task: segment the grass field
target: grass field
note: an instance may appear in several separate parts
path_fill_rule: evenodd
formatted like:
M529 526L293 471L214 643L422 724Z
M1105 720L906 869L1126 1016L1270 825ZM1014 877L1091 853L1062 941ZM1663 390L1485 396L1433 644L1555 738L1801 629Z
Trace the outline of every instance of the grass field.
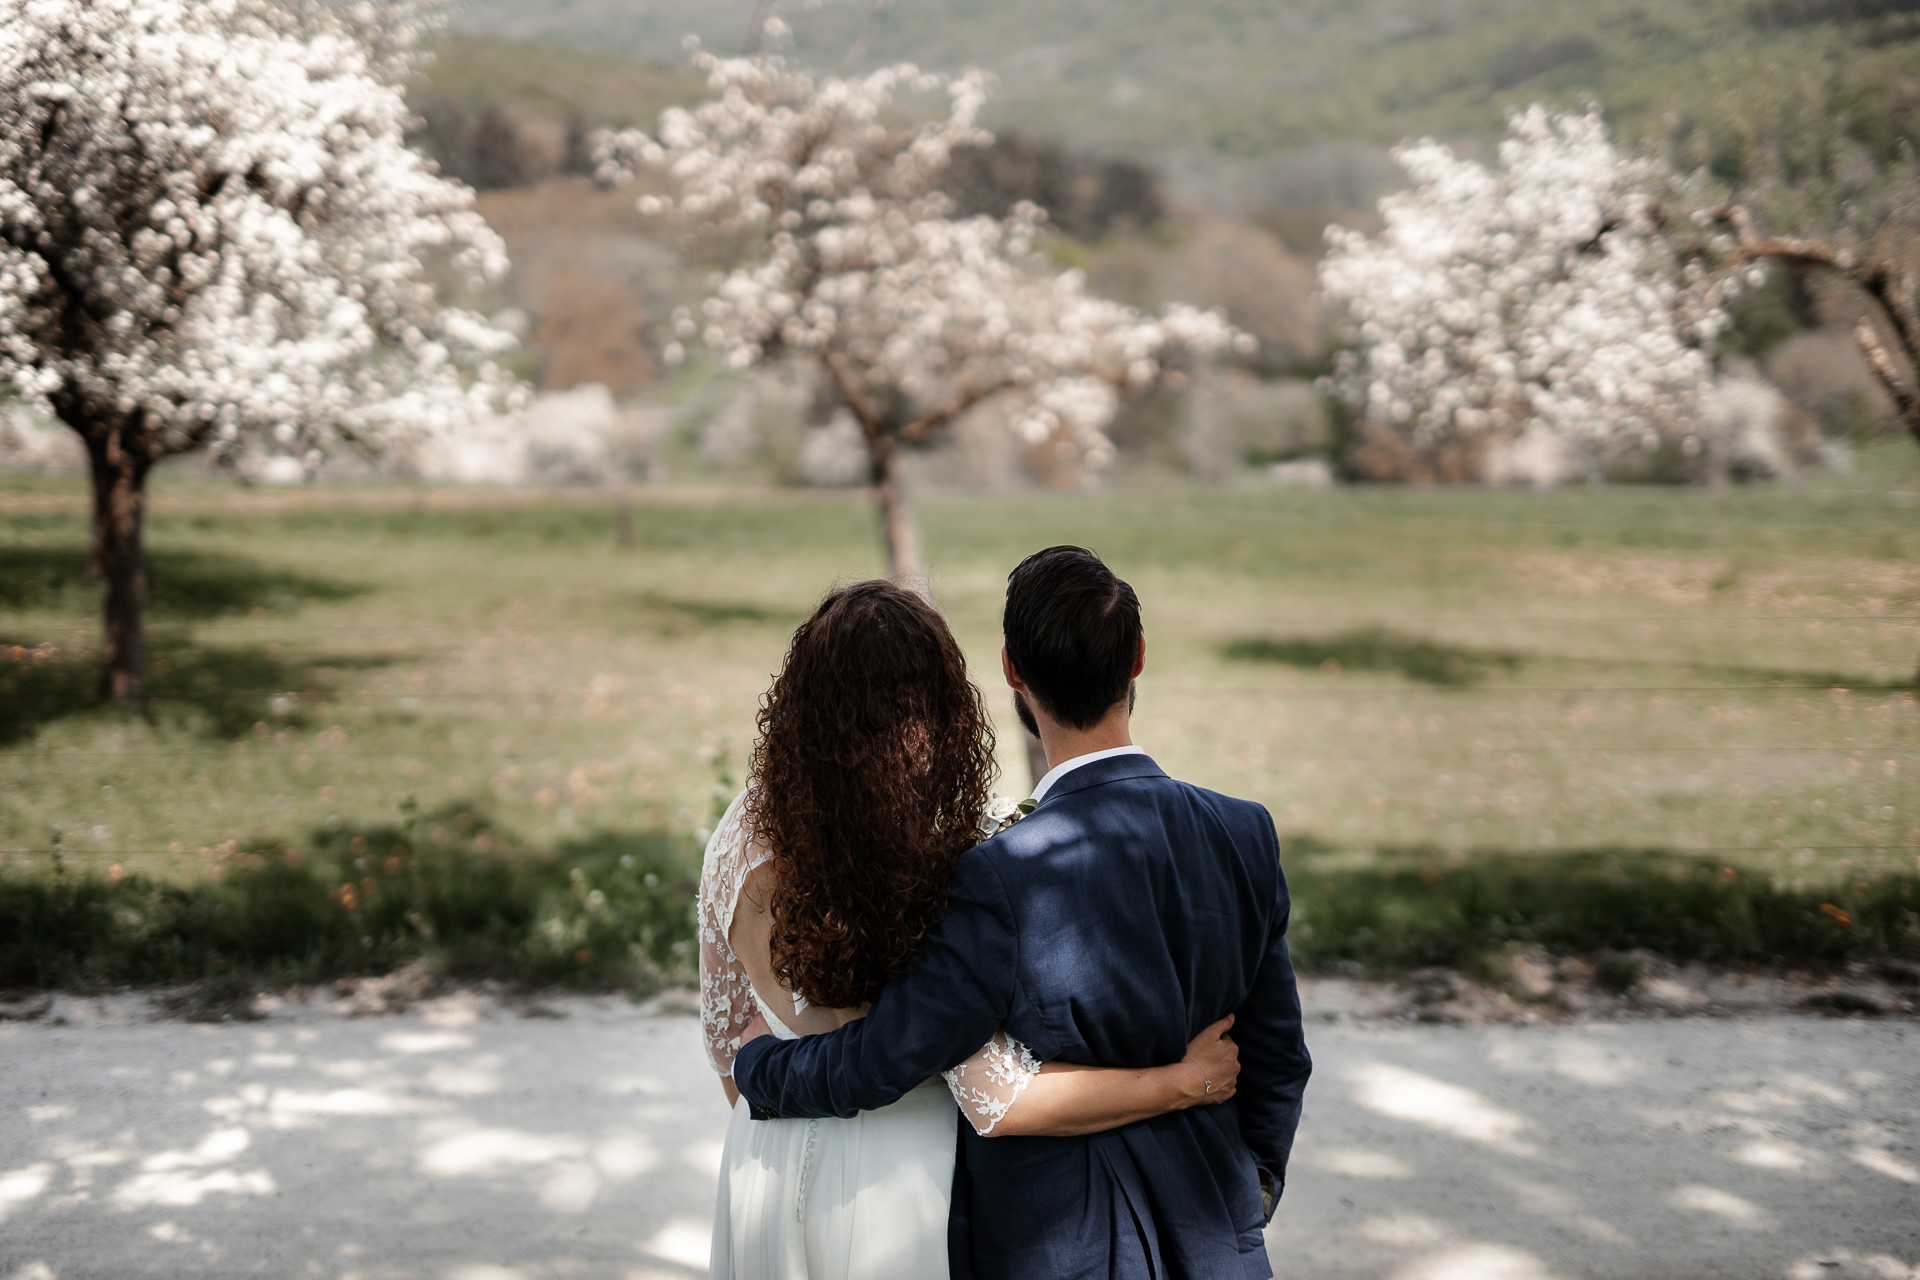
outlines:
M1920 869L1920 728L1912 677L1920 646L1920 458L1905 444L1876 451L1857 475L1796 489L1304 492L1125 489L1077 495L928 495L921 510L937 593L1002 720L1003 792L1023 794L1028 780L997 669L997 610L1006 571L1024 552L1060 540L1096 547L1143 595L1150 646L1135 734L1173 774L1267 803L1290 844L1297 878L1407 872L1406 885L1537 858L1590 868L1624 857L1808 893ZM641 493L632 550L617 548L608 495L364 487L249 492L180 471L157 479L151 524L153 699L145 718L92 706L97 590L84 580L86 516L79 478L0 476L0 878L11 884L138 882L148 894L261 877L269 861L325 866L334 899L378 900L396 859L458 888L460 859L511 849L545 871L515 920L535 920L541 892L660 907L635 885L685 880L706 825L740 777L755 706L792 628L827 585L882 570L872 513L858 494L668 489ZM520 970L537 978L585 951L592 913L583 905ZM341 937L333 967L376 966L399 956L373 926ZM388 932L399 938L414 907L392 895Z

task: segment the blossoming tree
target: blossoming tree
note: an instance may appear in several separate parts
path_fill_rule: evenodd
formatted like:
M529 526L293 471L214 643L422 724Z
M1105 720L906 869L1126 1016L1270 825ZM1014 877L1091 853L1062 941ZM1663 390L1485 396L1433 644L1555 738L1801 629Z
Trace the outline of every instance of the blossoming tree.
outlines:
M746 239L752 251L704 300L704 326L685 313L676 318L683 339L698 333L736 369L790 354L812 359L862 429L893 574L902 582L922 583L923 565L901 454L978 404L998 400L1026 444L1102 466L1113 452L1105 433L1124 394L1148 386L1171 360L1214 353L1243 340L1219 315L1177 306L1154 318L1087 293L1079 273L1057 271L1033 250L1045 215L1028 205L1003 218L958 218L939 187L954 148L991 140L976 124L987 87L977 72L948 80L903 65L858 77L811 78L770 55L728 59L699 54L714 96L696 109L665 112L656 136L630 130L605 140L601 178L626 181L640 163L665 170L677 184L677 210L690 221ZM916 124L896 98L945 94L947 108ZM641 199L642 212L664 212L669 202L652 195Z
M1655 168L1614 148L1597 112L1553 113L1539 106L1511 117L1497 170L1463 159L1430 140L1397 151L1415 186L1380 202L1386 225L1378 238L1335 227L1319 277L1328 299L1345 307L1351 349L1341 355L1333 384L1358 414L1362 431L1403 441L1437 479L1555 479L1586 473L1670 439L1697 453L1701 397L1711 381L1710 344L1727 321L1721 303L1731 279L1704 264L1691 226L1676 237L1662 222Z
M144 665L142 512L146 477L165 456L203 449L224 460L255 441L317 462L338 441L375 449L394 434L454 426L507 386L487 357L512 341L474 314L436 305L426 259L438 253L476 279L504 271L504 249L474 210L470 191L440 178L404 141L403 82L421 13L403 4L344 10L313 0L0 0L0 378L15 395L47 406L85 441L95 492L91 571L107 583L101 693L124 704L141 698Z

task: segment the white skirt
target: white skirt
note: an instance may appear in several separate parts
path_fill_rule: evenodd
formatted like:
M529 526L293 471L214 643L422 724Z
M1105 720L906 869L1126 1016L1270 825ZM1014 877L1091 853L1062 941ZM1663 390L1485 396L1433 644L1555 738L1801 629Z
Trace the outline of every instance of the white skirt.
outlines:
M956 1141L957 1109L944 1082L936 1076L886 1108L845 1119L754 1121L743 1099L733 1110L726 1137L712 1240L710 1274L713 1280L948 1280L947 1226Z

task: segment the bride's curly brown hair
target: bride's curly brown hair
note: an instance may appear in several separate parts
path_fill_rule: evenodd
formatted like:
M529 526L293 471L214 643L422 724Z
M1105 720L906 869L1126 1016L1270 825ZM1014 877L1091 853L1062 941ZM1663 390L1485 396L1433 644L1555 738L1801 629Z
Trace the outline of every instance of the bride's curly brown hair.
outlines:
M759 737L751 759L748 823L756 841L769 850L777 882L771 898L771 961L782 982L816 1005L848 1009L872 1000L886 981L904 971L943 907L959 857L980 838L976 823L990 801L995 738L979 692L969 681L962 653L941 615L923 597L885 581L867 581L832 591L799 629L758 714Z

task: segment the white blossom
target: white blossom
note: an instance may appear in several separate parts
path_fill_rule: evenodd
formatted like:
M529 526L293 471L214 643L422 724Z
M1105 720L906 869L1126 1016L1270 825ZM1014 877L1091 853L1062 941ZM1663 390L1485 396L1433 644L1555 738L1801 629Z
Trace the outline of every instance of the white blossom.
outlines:
M444 179L402 140L408 120L400 85L419 26L417 9L247 0L0 0L0 380L93 440L109 435L144 460L204 446L218 456L237 456L250 436L306 461L342 438L373 448L394 434L456 427L509 392L510 380L489 361L513 340L478 315L437 304L426 263L437 258L475 286L505 271L504 247L475 211L471 191Z
M1453 446L1482 459L1481 471L1540 480L1595 473L1622 456L1693 437L1712 375L1709 349L1727 319L1721 305L1724 284L1686 259L1656 218L1654 167L1613 147L1597 111L1554 113L1537 106L1510 118L1497 170L1464 160L1429 140L1396 151L1415 186L1380 202L1386 227L1377 238L1334 226L1319 277L1328 299L1344 306L1350 350L1341 355L1333 384L1369 427L1397 432L1425 455Z
M672 204L690 222L748 238L757 251L716 282L698 317L674 315L679 340L698 334L734 369L790 353L816 359L831 373L875 451L876 473L892 455L889 438L912 442L989 397L1011 402L1008 418L1028 446L1064 450L1096 468L1113 455L1105 433L1124 394L1150 384L1171 357L1224 351L1239 336L1219 314L1175 306L1157 319L1088 293L1080 273L1058 270L1036 251L1045 215L1028 203L1003 218L957 216L939 187L954 148L991 141L977 124L989 83L978 71L944 78L905 64L853 78L814 78L771 56L726 59L702 53L695 62L708 73L712 97L694 110L668 110L654 135L632 130L606 139L599 152L601 180L621 182L643 164L668 174L679 192ZM905 95L945 97L945 108L916 125L900 100ZM667 207L659 197L646 197L649 212Z

